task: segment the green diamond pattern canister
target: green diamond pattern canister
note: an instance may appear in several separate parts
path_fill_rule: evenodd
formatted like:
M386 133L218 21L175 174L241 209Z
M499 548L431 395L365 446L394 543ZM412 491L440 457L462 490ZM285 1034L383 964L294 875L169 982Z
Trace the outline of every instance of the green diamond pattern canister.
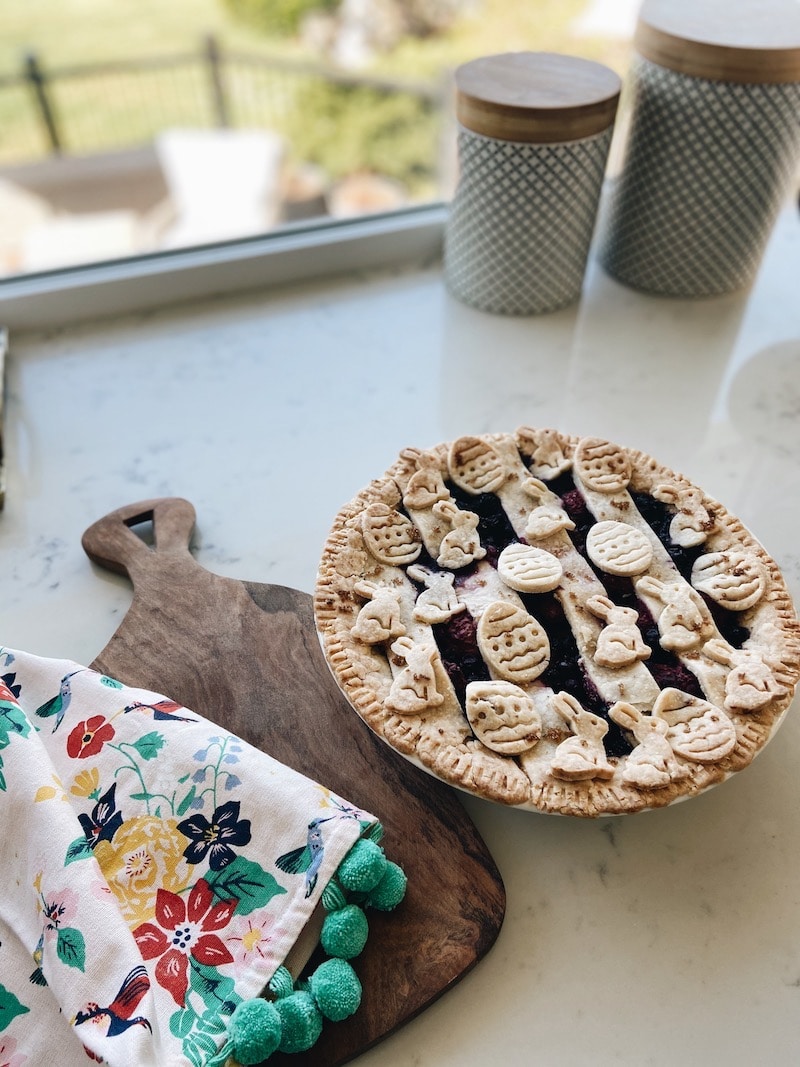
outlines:
M617 75L603 65L583 59L547 53L519 52L480 58L460 66L455 73L459 176L449 211L445 235L444 269L447 286L460 301L488 312L521 315L549 312L575 302L580 296L599 201L621 84Z
M632 109L619 175L610 180L598 255L608 272L623 283L651 293L691 298L721 294L744 288L753 280L777 215L800 172L800 0L644 0L635 35L635 56L629 80Z

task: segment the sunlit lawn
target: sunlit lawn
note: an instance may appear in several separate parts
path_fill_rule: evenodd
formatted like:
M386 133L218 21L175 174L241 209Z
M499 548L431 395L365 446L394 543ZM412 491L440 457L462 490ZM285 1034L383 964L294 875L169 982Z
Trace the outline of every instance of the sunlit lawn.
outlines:
M144 59L199 52L205 35L213 33L224 48L302 57L298 42L267 39L233 20L219 0L1 0L0 5L0 79L20 70L26 53L34 50L45 71L120 59ZM575 37L572 27L587 0L529 0L521 5L503 0L475 0L468 14L444 34L423 40L407 39L390 55L378 57L372 72L437 81L461 61L485 53L525 49L559 51L600 59L621 70L627 61L627 46L611 41ZM157 75L123 74L58 81L53 95L65 132L66 149L70 151L92 151L148 141L161 124L207 124L213 121L208 82L198 67L168 67ZM14 89L0 88L0 163L34 158L46 150L45 139L30 103L30 89L26 86Z

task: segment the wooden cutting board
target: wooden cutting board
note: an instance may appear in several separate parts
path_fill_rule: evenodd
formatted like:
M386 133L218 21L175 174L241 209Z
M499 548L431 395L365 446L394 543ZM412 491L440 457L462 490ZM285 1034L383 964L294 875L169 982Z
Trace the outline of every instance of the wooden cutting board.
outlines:
M91 665L129 685L151 689L180 702L376 815L384 825L386 853L406 870L409 884L406 899L393 913L370 912L370 940L355 965L364 987L362 1007L350 1020L327 1026L316 1046L309 1053L271 1057L270 1065L329 1067L349 1061L422 1011L470 970L495 942L505 913L505 892L497 868L456 793L407 762L372 734L343 698L324 660L315 630L311 595L287 587L235 580L210 573L188 551L196 514L189 501L171 498L141 502L119 509L88 528L81 543L97 565L129 576L133 586L133 601L120 627ZM148 539L131 529L147 522Z

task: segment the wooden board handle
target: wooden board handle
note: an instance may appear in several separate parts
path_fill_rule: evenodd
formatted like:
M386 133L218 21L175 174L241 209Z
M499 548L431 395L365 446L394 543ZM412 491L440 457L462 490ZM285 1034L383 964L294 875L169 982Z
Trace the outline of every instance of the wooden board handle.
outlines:
M162 498L143 501L122 507L100 519L86 530L82 538L82 546L91 560L102 567L130 577L132 571L139 567L151 565L155 556L188 556L190 539L195 525L196 513L192 504L183 498ZM153 548L144 542L131 528L143 522L152 522L154 541Z

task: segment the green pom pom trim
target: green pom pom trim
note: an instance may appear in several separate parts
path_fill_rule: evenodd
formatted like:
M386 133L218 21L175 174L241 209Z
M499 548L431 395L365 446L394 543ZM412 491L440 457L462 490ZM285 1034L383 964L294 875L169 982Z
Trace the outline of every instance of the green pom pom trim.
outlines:
M332 911L337 910L343 907L347 904L347 900L341 888L334 879L332 879L324 888L321 895L322 904L326 911Z
M384 874L388 862L380 846L368 839L361 839L354 844L340 865L337 874L342 886L349 891L368 893L379 883Z
M384 911L392 911L404 898L407 886L407 878L401 867L392 861L387 861L386 869L382 878L372 891L368 894L367 904L377 910Z
M232 1054L237 1061L245 1067L260 1063L273 1054L277 1049L281 1040L282 1030L281 1018L274 1004L259 998L241 1002L232 1013L228 1028L228 1034L232 1047Z
M351 965L342 959L330 959L319 966L309 980L309 987L321 1013L330 1021L340 1021L350 1016L356 1012L361 1002L362 988L359 980Z
M364 836L376 843L380 842L384 835L384 828L380 822L375 822L367 831Z
M320 942L324 950L329 956L345 959L351 959L359 955L366 945L369 933L369 924L361 908L354 903L327 914L321 931Z
M294 990L294 980L291 974L285 966L279 966L269 983L268 988L276 999L281 999L291 994Z
M352 966L346 961L359 955L368 941L369 923L362 909L366 905L387 912L399 904L406 891L406 876L398 865L388 861L378 842L384 832L379 823L368 828L362 824L366 836L355 843L339 866L336 879L331 879L322 891L321 900L327 913L320 937L320 946L331 958L320 964L307 981L296 984L287 967L279 966L267 986L274 1001L257 998L239 1003L231 1016L226 1041L208 1061L207 1067L221 1067L232 1057L245 1067L262 1063L277 1051L288 1053L304 1052L313 1047L322 1032L323 1018L336 1022L346 1019L358 1011L362 996L362 986ZM347 893L355 894L354 902L349 903Z
M305 991L297 991L288 996L276 1001L274 1005L280 1016L282 1027L282 1035L278 1048L281 1052L290 1053L306 1051L313 1046L321 1034L323 1022L322 1016L313 996Z

